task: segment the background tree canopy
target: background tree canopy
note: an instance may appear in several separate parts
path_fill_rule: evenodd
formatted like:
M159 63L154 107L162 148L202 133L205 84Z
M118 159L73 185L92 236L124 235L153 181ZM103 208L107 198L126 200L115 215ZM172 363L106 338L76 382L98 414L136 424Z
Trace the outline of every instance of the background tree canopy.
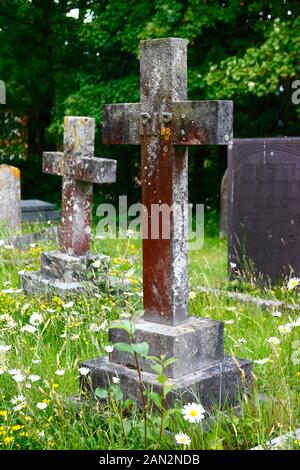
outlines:
M116 185L95 188L96 199L114 200L119 194L127 194L132 202L139 199L139 173L140 151L136 147L101 146L101 108L104 103L139 101L139 40L171 36L183 37L189 39L189 99L210 99L221 98L234 100L234 133L235 137L298 135L300 109L291 102L291 82L299 77L300 66L297 59L300 49L300 0L76 0L0 0L0 79L7 83L7 104L0 107L0 150L3 161L10 160L22 170L23 198L41 197L56 202L60 200L60 178L41 174L41 157L43 150L61 149L64 114L94 116L97 122L97 155L112 157L118 159L118 180ZM226 148L190 148L190 200L218 207L219 186L221 177L226 165Z

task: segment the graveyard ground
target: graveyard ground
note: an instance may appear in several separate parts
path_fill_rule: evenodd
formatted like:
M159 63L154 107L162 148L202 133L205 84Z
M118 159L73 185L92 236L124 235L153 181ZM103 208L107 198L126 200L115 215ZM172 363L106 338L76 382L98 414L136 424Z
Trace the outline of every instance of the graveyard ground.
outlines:
M50 301L36 297L27 299L18 289L17 272L22 269L38 269L40 252L54 247L51 243L29 247L27 251L21 252L0 240L0 445L0 449L106 449L143 449L142 415L129 403L124 411L124 421L128 442L124 438L115 401L97 408L90 404L76 405L68 399L79 392L79 361L102 355L107 344L107 321L140 310L142 306L141 287L141 243L132 239L112 241L93 239L94 249L111 256L111 273L127 279L128 289L120 295L111 295L107 290L95 295L61 301L57 296ZM225 346L227 354L253 359L254 384L251 398L244 398L242 415L214 410L210 413L215 416L208 429L203 423L191 424L183 420L181 406L168 417L167 432L163 435L161 447L165 449L177 448L173 433L184 432L191 437L191 449L245 449L264 444L270 439L299 427L299 339L299 327L293 324L300 317L297 312L269 309L261 310L221 296L199 293L197 287L204 286L229 288L226 279L226 242L219 240L217 236L206 237L203 249L190 253L190 314L211 317L225 322ZM287 299L290 303L297 302L297 292L287 292L286 285L271 291L256 288L251 282L240 287L257 295ZM154 411L149 422L149 447L157 448L159 428L158 419ZM292 439L288 444L290 448L299 448L300 442ZM286 323L293 326L282 328Z

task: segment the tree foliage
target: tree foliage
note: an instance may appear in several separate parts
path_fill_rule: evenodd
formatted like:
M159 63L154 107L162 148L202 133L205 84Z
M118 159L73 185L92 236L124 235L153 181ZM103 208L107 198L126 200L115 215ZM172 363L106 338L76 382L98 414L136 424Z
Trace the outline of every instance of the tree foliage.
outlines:
M1 0L0 17L0 79L7 83L7 105L1 107L0 124L0 148L5 157L30 154L30 168L40 178L40 159L42 150L60 148L62 144L63 116L67 114L95 116L97 123L97 151L106 156L116 157L118 161L118 183L108 190L111 196L126 192L133 199L138 199L139 161L139 150L131 147L109 147L101 145L101 106L105 103L139 101L139 42L143 39L172 36L183 37L189 39L189 99L229 98L234 100L235 113L234 134L240 136L297 135L299 126L299 111L291 101L291 82L299 77L299 62L297 58L300 48L299 18L300 4L298 0L118 0ZM191 152L190 188L191 200L216 202L220 177L226 165L226 149L193 148ZM78 9L78 19L69 15L71 9ZM96 190L103 196L103 188ZM55 180L53 191L59 183ZM42 183L40 190L45 191Z

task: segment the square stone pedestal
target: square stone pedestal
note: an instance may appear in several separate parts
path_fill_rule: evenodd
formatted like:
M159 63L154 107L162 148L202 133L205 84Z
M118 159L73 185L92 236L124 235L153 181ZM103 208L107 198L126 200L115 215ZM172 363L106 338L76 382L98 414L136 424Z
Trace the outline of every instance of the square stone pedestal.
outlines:
M210 407L215 404L220 407L225 404L229 406L236 405L240 396L244 392L248 393L251 385L251 378L252 366L251 361L239 358L224 357L223 340L223 322L207 319L190 317L188 321L178 326L168 326L141 320L136 323L136 343L146 341L150 348L149 355L159 356L165 353L167 357L175 357L177 361L166 369L165 374L168 378L168 383L173 385L173 389L168 396L166 406L173 406L176 400L185 403L198 400L205 406ZM125 399L132 398L141 404L141 400L137 374L133 357L128 353L121 353L114 349L110 361L105 356L83 362L81 366L90 368L90 375L81 378L81 387L86 390L109 387L113 377L119 377ZM162 387L149 365L147 360L141 359L140 364L143 382L146 387L160 393ZM128 342L129 338L124 330L116 328L112 325L109 334L110 340L113 344L117 342Z
M97 277L103 275L104 280L108 275L109 261L109 257L104 255L98 255L75 256L65 253L56 251L46 252L41 254L41 268L39 272L29 272L23 271L19 272L19 284L27 294L50 295L55 294L61 296L70 294L86 292L90 288L95 290L95 283L93 283L92 275L93 271Z

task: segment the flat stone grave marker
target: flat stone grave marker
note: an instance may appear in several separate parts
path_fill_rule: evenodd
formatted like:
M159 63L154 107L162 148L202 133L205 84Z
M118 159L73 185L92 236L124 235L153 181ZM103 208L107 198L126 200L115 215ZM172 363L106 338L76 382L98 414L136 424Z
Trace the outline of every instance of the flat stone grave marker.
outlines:
M228 259L230 273L245 271L253 273L255 279L259 282L269 282L274 283L289 275L300 276L300 138L252 138L250 139L234 139L233 144L228 150L228 182L229 214Z
M143 237L143 267L144 317L136 323L136 342L146 341L150 347L150 354L156 356L165 355L174 357L178 360L167 368L166 373L174 389L168 396L167 407L177 398L187 401L195 401L195 393L204 405L236 402L240 389L250 384L251 368L250 360L224 358L223 337L223 323L204 318L188 317L188 271L187 216L188 197L187 178L187 145L228 144L232 135L232 101L187 101L187 41L183 39L167 38L141 42L141 64L140 103L104 105L103 122L103 142L109 144L130 144L141 145L142 161L142 202L148 213L143 219L143 230L151 225L151 205L164 204L177 209L170 213L170 236L165 238L161 232L156 239ZM133 357L114 349L110 358L103 357L86 361L81 365L90 369L88 380L82 378L82 387L105 387L112 383L112 378L117 375L126 398L141 400ZM146 360L141 360L143 384L161 392L161 386ZM109 334L111 343L130 341L125 331L112 325Z
M21 230L21 217L20 200L21 196L20 177L20 171L18 168L5 164L1 164L0 167L0 222L6 230L13 232Z
M98 259L100 263L98 269L107 270L109 258L100 254L90 255L90 245L92 214L92 203L93 183L114 183L116 178L116 160L93 157L94 153L95 119L86 117L65 117L64 124L64 152L43 152L43 172L50 174L55 174L63 176L62 201L61 251L49 252L42 253L41 260L41 271L37 273L20 272L20 283L26 293L39 293L44 294L55 293L61 295L83 292L85 288L83 282L87 277L87 271ZM94 272L98 268L93 267Z
M54 204L47 202L39 200L33 199L34 200L21 200L21 210L22 222L29 222L27 223L36 222L42 222L55 221L60 220L60 213L56 209Z

